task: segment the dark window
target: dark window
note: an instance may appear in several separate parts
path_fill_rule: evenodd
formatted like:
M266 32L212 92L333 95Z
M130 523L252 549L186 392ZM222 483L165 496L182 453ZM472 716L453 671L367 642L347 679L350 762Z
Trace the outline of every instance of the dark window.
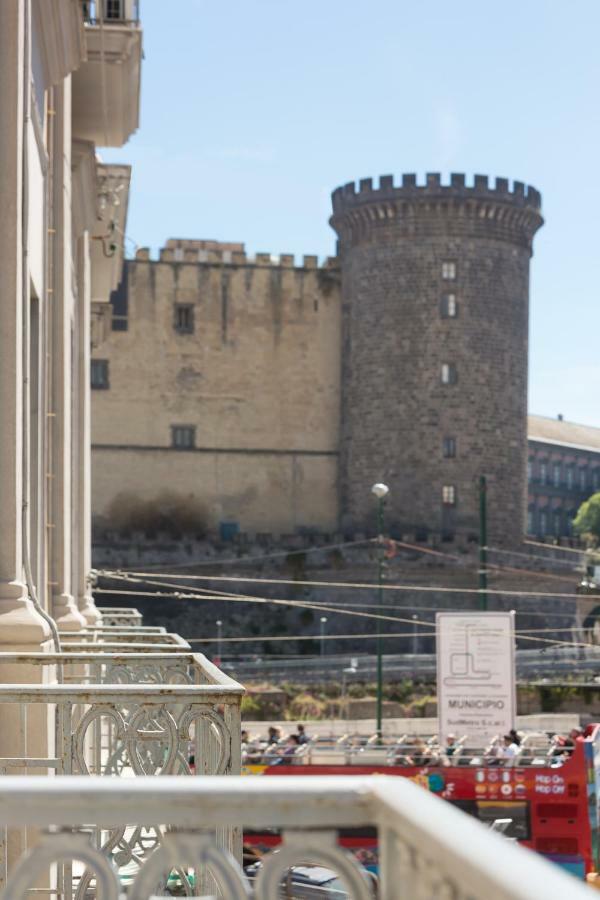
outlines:
M562 513L560 509L556 509L553 513L553 534L556 536L560 536L562 532Z
M477 801L477 807L478 817L480 821L489 827L498 819L510 819L511 823L503 833L505 837L521 840L527 840L531 837L529 804L525 802L497 801Z
M530 483L533 479L533 460L529 459L527 463L527 479Z
M547 513L543 509L539 514L539 534L543 536L547 534L548 530Z
M457 380L457 375L456 368L453 364L445 363L441 365L441 382L444 384L455 384Z
M561 467L559 463L555 463L553 466L553 484L555 487L559 487L561 483Z
M109 389L109 364L108 360L91 359L91 389Z
M586 490L587 486L587 470L583 468L579 469L579 487L582 492Z
M539 465L539 479L541 484L546 484L547 480L547 464L545 461L541 461Z
M568 489L573 489L574 485L574 471L572 466L569 466L566 470L566 485Z
M124 18L123 11L123 4L122 0L105 0L105 18L112 20L120 20Z
M442 318L450 318L457 317L458 313L458 306L455 294L446 294L442 296L440 308Z
M443 440L443 457L448 458L454 458L456 455L456 439L452 437L445 437Z
M171 427L172 437L172 447L179 449L189 449L195 447L195 426L183 425L175 425Z
M454 506L456 502L456 490L454 485L444 485L442 488L442 504L449 506Z
M193 305L184 304L175 305L174 327L177 332L183 334L189 334L194 332L194 324Z
M533 508L529 508L527 516L527 532L530 536L535 534L535 511Z

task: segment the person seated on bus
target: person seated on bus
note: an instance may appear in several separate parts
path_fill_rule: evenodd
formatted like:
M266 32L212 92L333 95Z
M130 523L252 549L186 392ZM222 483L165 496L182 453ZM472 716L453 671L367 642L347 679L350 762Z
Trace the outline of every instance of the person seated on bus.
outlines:
M575 749L576 741L584 739L582 730L578 728L573 728L569 733L569 735L563 739L563 748L566 755L571 756Z
M458 745L456 735L452 734L448 734L446 738L446 744L444 750L446 757L452 757L458 748Z
M513 727L508 733L509 735L512 739L513 743L517 745L519 747L521 744L522 739L518 732Z
M294 761L290 758L293 757L300 746L299 740L297 734L290 734L287 738L284 746L276 748L269 756L268 761L266 753L265 756L265 761L267 761L272 765L288 764Z
M509 733L503 736L502 743L498 749L498 758L509 764L519 753L519 745L515 742L511 733Z
M407 760L409 765L420 766L424 766L430 764L431 760L431 755L424 741L418 737L414 737L408 747L409 753Z
M302 745L308 743L310 739L305 730L305 726L300 723L297 726L297 734L298 742Z

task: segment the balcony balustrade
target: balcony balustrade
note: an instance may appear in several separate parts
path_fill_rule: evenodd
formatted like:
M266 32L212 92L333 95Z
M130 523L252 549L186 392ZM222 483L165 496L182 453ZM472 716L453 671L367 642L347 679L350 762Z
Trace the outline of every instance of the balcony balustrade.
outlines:
M103 626L118 626L116 625L134 626L142 624L142 615L136 608L122 607L98 607L98 610L102 616L102 622Z
M39 841L8 874L1 900L25 897L54 878L66 898L100 897L107 900L126 900L148 900L166 895L177 879L180 886L169 893L199 897L211 881L210 894L228 900L281 900L281 884L291 865L320 864L337 873L348 896L358 900L375 900L373 885L355 858L337 842L340 829L376 829L379 846L379 900L540 900L585 900L590 890L549 862L491 832L444 801L404 779L377 777L368 778L316 777L177 779L82 779L6 778L0 796L0 825L14 829L34 826L42 831ZM278 828L282 841L278 851L265 854L255 878L248 878L229 849L214 836L238 827L257 829ZM129 878L114 862L130 859L129 845L139 835L135 871ZM90 824L109 838L99 847L90 831Z

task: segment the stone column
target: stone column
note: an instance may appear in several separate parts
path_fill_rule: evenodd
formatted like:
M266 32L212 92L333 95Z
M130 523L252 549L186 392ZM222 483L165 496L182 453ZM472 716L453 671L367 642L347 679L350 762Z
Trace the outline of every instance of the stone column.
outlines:
M23 574L23 533L22 529L23 475L23 269L22 227L23 155L23 126L24 2L0 2L0 205L2 212L0 219L0 343L0 645L17 645L26 649L38 648L50 635L49 627L36 610L28 596Z
M73 568L74 576L74 587L80 612L88 624L98 624L102 618L93 600L90 581L91 563L91 439L90 416L91 401L90 382L91 319L90 235L88 231L84 231L78 241L77 256L78 293L76 319L76 411L74 432L76 451L74 455L74 519L73 550L75 555Z
M51 309L52 313L52 389L51 393L52 413L51 457L52 475L50 522L52 604L52 614L60 629L67 631L79 631L87 622L79 611L72 593L71 576L71 525L72 427L71 404L73 345L72 329L73 317L71 189L71 79L69 75L54 91L53 199L54 223L53 276Z

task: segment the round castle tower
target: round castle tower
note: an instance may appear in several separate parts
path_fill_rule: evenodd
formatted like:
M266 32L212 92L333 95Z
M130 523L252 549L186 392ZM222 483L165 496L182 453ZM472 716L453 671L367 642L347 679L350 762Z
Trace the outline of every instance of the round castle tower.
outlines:
M529 262L535 233L542 223L540 194L534 188L499 178L490 186L487 176L475 175L473 187L466 184L464 175L452 174L449 185L442 185L439 174L428 174L424 185L418 185L415 175L403 175L401 186L394 186L393 176L382 176L376 189L370 178L338 188L332 195L333 215L330 222L338 236L342 279L343 313L340 503L342 526L367 527L375 524L371 484L382 480L390 486L387 522L399 532L418 529L477 535L479 475L488 476L488 542L514 543L522 539L525 522Z

